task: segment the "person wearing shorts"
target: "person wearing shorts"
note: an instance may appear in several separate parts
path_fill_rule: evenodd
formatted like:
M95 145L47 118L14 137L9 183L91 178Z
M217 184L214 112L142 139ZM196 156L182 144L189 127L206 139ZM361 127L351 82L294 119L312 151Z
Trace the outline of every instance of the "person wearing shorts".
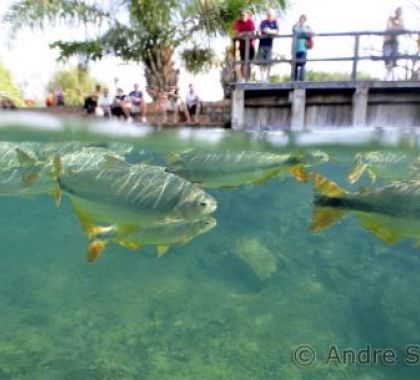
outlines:
M402 8L398 7L395 11L394 16L390 16L387 22L386 31L390 31L394 34L386 34L384 37L383 50L383 54L385 58L385 63L386 73L385 80L394 80L395 78L394 69L397 65L397 58L399 54L399 44L398 37L396 32L404 30L404 23L402 17Z
M269 37L278 34L279 30L278 23L276 17L275 11L272 9L268 9L267 14L267 18L263 20L260 24L259 33L262 37L266 37L260 39L258 53L258 58L260 66L261 74L261 82L268 82L270 74L271 69L271 65L273 42L273 38Z
M141 115L141 122L146 122L146 103L145 101L143 92L139 90L139 86L136 82L136 84L134 84L134 90L129 93L129 97L131 101L130 109L130 113L131 115L134 119L140 115Z
M240 18L235 22L234 29L236 37L253 36L255 32L255 24L251 16L250 11L241 8L240 13ZM244 61L246 60L246 41L242 38L239 43L239 48L241 63L240 72L240 76L239 81L243 82L249 79L251 71L251 64L246 65ZM255 56L255 38L250 38L249 55L249 61L253 60Z

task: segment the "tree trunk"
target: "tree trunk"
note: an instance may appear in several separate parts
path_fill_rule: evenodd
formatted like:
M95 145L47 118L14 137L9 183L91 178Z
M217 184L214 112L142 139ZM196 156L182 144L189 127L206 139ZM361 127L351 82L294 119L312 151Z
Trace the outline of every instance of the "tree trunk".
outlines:
M235 82L236 78L236 69L234 63L235 53L234 46L232 45L227 47L225 53L225 57L221 73L221 83L224 93L224 98L230 98L232 90L230 85Z
M147 91L152 98L156 100L160 91L169 91L169 86L177 86L179 78L179 70L175 69L173 59L173 49L167 45L166 46L149 49L144 59L145 69L145 74L147 85Z

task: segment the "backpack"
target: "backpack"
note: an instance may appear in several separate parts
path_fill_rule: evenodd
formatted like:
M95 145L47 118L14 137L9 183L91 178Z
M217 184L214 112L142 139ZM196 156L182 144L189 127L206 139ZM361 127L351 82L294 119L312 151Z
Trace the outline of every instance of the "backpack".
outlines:
M312 49L314 45L314 42L312 37L310 37L306 39L306 48L308 49Z

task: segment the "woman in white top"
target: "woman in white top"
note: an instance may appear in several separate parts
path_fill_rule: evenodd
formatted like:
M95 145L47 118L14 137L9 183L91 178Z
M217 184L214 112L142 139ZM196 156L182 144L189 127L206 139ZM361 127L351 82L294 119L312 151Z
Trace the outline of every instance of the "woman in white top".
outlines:
M185 111L187 124L191 122L191 116L193 116L193 122L198 123L199 123L199 117L201 107L200 104L200 99L196 93L195 94L194 88L192 84L189 84L189 91L186 97L186 113Z

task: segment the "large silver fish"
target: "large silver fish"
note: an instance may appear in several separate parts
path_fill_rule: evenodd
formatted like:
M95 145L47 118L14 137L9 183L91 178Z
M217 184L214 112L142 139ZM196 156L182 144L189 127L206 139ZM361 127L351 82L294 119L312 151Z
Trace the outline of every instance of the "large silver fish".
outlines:
M247 184L258 184L263 183L273 177L280 174L289 172L301 181L306 181L307 177L304 167L308 162L307 157L296 155L246 151L247 152L195 152L173 157L171 162L167 169L168 172L175 173L203 187L214 188L231 188ZM320 156L313 156L313 162L318 161L326 160L327 156L318 155Z
M392 181L403 180L407 180L418 174L420 170L420 161L417 157L413 157L406 153L402 153L375 151L370 151L372 152L358 153L355 158L352 169L348 176L349 183L356 183L362 176L366 172L371 182L376 182L377 179L382 179Z
M198 235L206 233L216 226L217 223L215 219L208 215L195 220L183 220L179 222L149 227L134 227L130 230L115 226L103 229L103 232L93 237L89 246L87 259L90 264L102 253L108 243L112 241L122 246L130 249L137 250L146 245L155 245L158 256L162 256L167 252L171 245L178 244L186 244Z
M420 245L420 181L396 182L376 190L363 190L358 193L349 193L342 189L336 184L317 174L313 174L313 179L315 194L315 209L311 228L312 232L318 232L332 225L349 213L355 214L363 227L367 229L380 239L390 244L394 244L407 238L414 238L417 245Z
M123 226L144 226L148 227L156 225L176 222L185 219L194 219L213 212L217 206L215 199L193 184L175 175L165 172L162 168L149 165L132 165L116 162L114 167L89 169L78 171L66 171L61 162L55 164L59 175L58 181L60 189L70 197L84 229L88 233L94 231L93 225L100 223Z

